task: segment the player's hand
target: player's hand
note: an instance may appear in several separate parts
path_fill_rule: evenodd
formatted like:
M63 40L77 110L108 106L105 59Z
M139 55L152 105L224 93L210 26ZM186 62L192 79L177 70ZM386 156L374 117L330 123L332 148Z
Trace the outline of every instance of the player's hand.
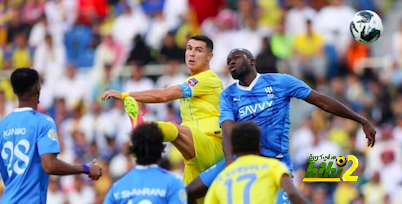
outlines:
M89 177L93 180L98 180L102 175L102 170L96 163L96 159L94 159L90 164L89 162L88 166L90 169L90 173L89 171L88 177Z
M121 96L121 92L117 91L112 89L112 90L105 91L102 95L101 100L102 98L102 101L108 100L108 99L112 98L121 100L122 99Z
M370 123L370 122L367 121L362 124L363 130L365 134L367 139L368 139L368 145L369 147L373 147L375 143L375 136L376 132L374 128Z

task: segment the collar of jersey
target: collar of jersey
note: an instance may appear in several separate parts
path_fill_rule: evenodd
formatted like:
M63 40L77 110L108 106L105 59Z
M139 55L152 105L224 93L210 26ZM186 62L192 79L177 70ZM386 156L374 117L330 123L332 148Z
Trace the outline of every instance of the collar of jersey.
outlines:
M155 168L159 166L155 164L149 165L138 165L138 163L135 167L136 169L145 170L143 169Z
M32 108L28 107L24 107L22 108L17 108L13 111L16 112L30 111L33 110Z
M254 87L258 80L260 76L260 75L258 72L255 78L248 87L240 85L238 81L237 83L237 87L242 90L247 91L252 91L250 90Z

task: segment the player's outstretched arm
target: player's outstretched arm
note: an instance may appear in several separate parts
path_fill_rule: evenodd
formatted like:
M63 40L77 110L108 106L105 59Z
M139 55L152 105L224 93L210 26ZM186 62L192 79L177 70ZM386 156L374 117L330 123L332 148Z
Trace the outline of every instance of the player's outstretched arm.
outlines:
M226 166L233 162L233 155L231 146L231 142L230 137L234 122L231 120L224 120L226 121L222 122L221 127L223 132L222 133L222 146L225 157L226 163L225 167Z
M306 198L297 190L288 174L284 174L282 177L280 182L281 186L288 195L289 198L293 204L308 204L308 202Z
M94 160L90 163L86 165L89 169L85 169L83 165L74 164L70 164L58 159L57 154L49 153L41 155L41 161L43 170L48 174L53 175L68 175L86 173L93 180L97 180L101 177L102 173L102 169L96 164L96 160Z
M374 128L367 119L350 109L340 102L328 96L319 93L313 90L312 90L310 94L304 100L311 104L313 104L327 112L341 117L350 119L355 121L361 124L365 133L366 137L368 140L368 146L369 146L373 147L375 142L375 136L376 132Z
M130 96L137 100L136 101L144 103L162 103L182 98L183 97L183 93L182 89L179 85L175 85L167 88L161 89L153 89L145 91L137 92L121 92L114 90L109 90L103 93L101 98L103 101L107 100L111 98L123 100L125 97Z

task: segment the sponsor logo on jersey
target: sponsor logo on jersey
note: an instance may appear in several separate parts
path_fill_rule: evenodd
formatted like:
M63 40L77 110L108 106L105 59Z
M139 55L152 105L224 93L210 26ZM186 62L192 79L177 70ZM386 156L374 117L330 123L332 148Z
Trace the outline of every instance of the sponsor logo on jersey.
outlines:
M243 117L249 115L254 114L258 112L261 112L272 107L273 103L272 99L271 101L266 101L255 104L250 105L243 107L241 107L238 111L240 115L240 117Z

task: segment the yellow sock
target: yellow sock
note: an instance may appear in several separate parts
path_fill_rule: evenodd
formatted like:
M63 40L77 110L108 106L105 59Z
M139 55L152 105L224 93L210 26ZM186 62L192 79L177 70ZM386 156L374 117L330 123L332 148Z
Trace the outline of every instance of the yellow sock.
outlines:
M176 126L170 122L166 122L158 121L160 122L156 122L158 126L162 131L164 135L164 142L170 142L175 140L178 136L178 130Z

